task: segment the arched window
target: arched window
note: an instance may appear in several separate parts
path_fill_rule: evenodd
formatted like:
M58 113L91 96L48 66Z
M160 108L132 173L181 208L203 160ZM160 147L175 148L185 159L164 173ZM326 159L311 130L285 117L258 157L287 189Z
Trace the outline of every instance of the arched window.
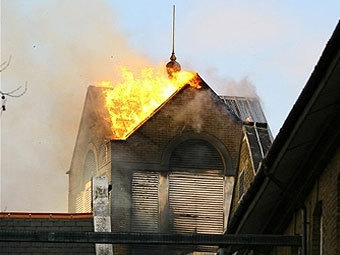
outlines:
M201 169L214 170L223 170L224 166L223 161L220 154L208 141L197 139L190 139L179 144L172 153L170 159L170 169L178 169L185 168L201 170Z
M84 184L90 181L93 176L94 176L96 169L96 162L95 155L93 151L94 150L89 150L86 155L83 168L83 178Z
M221 155L212 144L205 140L197 139L189 139L180 143L175 147L170 156L168 179L169 184L168 197L171 222L171 231L176 232L201 233L222 234L224 229L224 172L225 166Z
M94 151L90 149L87 153L85 157L83 168L83 188L79 195L77 199L76 211L79 212L91 212L92 210L92 188L91 179L95 174L97 168L96 163L96 159Z

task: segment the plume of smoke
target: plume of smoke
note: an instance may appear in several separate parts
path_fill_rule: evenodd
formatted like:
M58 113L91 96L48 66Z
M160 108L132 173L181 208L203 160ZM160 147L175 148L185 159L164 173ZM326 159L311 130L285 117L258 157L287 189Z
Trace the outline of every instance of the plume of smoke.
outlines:
M149 64L143 55L130 49L125 39L125 34L119 30L116 15L105 0L85 2L81 0L65 1L18 1L3 1L1 10L2 28L2 60L12 55L12 63L2 75L2 89L8 90L28 80L28 91L20 100L8 101L7 105L8 111L2 115L1 142L2 147L1 182L2 209L21 211L66 211L67 203L67 177L65 173L68 169L79 123L81 110L87 87L93 81L113 79L116 66L123 65L135 68Z
M185 103L178 105L175 104L168 108L165 114L171 118L175 127L182 127L182 129L189 127L196 131L197 133L201 132L204 119L205 108L209 106L211 103L210 97L211 99L210 91L206 91L194 89L190 89L190 93L184 95L184 99L183 99Z
M238 81L228 78L230 79L225 79L225 85L224 92L222 92L223 95L234 96L253 97L258 97L256 90L256 88L246 75L245 77L244 77Z
M217 94L222 95L231 96L252 97L259 97L255 86L249 79L248 76L245 76L239 80L238 81L228 77L223 77L219 76L216 69L210 69L205 72L205 76L204 78L207 82L210 85L214 87L217 93Z
M6 59L12 55L11 65L2 74L2 89L7 91L28 81L28 92L19 100L7 102L8 111L2 115L1 140L2 149L1 170L1 194L2 200L1 209L21 211L66 211L67 185L67 176L64 174L68 169L76 136L86 89L93 81L110 80L116 76L117 66L128 65L133 71L150 64L145 57L129 47L125 40L126 36L118 27L117 14L113 13L108 1L101 0L95 1L72 0L74 1L9 0L2 2L1 15L2 27L1 25L2 41L1 58ZM197 94L174 119L185 124L194 123L194 128L199 132L202 120L201 114L205 98L203 94ZM229 94L237 84L245 88L252 85L247 78L238 82L212 76L205 77L209 85L217 88L221 84L221 94Z

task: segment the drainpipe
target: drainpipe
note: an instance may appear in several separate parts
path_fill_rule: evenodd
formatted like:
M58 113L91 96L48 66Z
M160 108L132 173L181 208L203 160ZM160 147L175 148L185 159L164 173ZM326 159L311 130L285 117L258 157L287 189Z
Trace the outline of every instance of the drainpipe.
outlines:
M301 255L307 255L307 211L305 206L301 209L302 223L302 251Z

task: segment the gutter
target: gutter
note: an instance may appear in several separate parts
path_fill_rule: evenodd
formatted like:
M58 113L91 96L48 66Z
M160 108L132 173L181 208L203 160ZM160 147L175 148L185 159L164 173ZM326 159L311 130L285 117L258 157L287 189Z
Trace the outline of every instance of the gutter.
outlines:
M315 68L307 83L284 123L266 156L261 163L254 179L229 222L226 234L231 234L238 233L240 230L241 224L245 219L247 213L252 210L251 204L255 203L256 195L258 195L261 187L265 184L266 178L268 182L270 179L266 176L269 170L275 168L274 165L279 163L287 148L304 119L313 103L315 101L321 90L320 82L329 67L333 61L336 54L340 48L340 22L338 22L332 36L328 42Z

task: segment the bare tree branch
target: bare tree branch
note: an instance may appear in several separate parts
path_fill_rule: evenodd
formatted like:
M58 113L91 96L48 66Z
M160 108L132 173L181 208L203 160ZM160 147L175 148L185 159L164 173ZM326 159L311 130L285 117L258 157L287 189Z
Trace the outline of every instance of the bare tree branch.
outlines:
M11 57L10 55L8 60L3 62L3 63L0 64L0 72L4 71L9 65L11 61Z
M0 109L0 117L1 117L3 112L6 111L6 105L7 98L5 97L13 97L15 98L23 96L27 91L27 82L26 80L24 87L23 89L23 86L20 86L8 92L4 92L0 90L0 92L2 103ZM11 55L8 60L0 64L0 72L4 71L9 65L11 61Z
M20 97L26 93L27 89L27 82L26 80L25 85L23 91L18 94L14 94L19 91L21 91L19 90L23 87L22 86L16 87L18 88L11 90L13 91L5 92L0 91L0 94L3 96L16 97Z

